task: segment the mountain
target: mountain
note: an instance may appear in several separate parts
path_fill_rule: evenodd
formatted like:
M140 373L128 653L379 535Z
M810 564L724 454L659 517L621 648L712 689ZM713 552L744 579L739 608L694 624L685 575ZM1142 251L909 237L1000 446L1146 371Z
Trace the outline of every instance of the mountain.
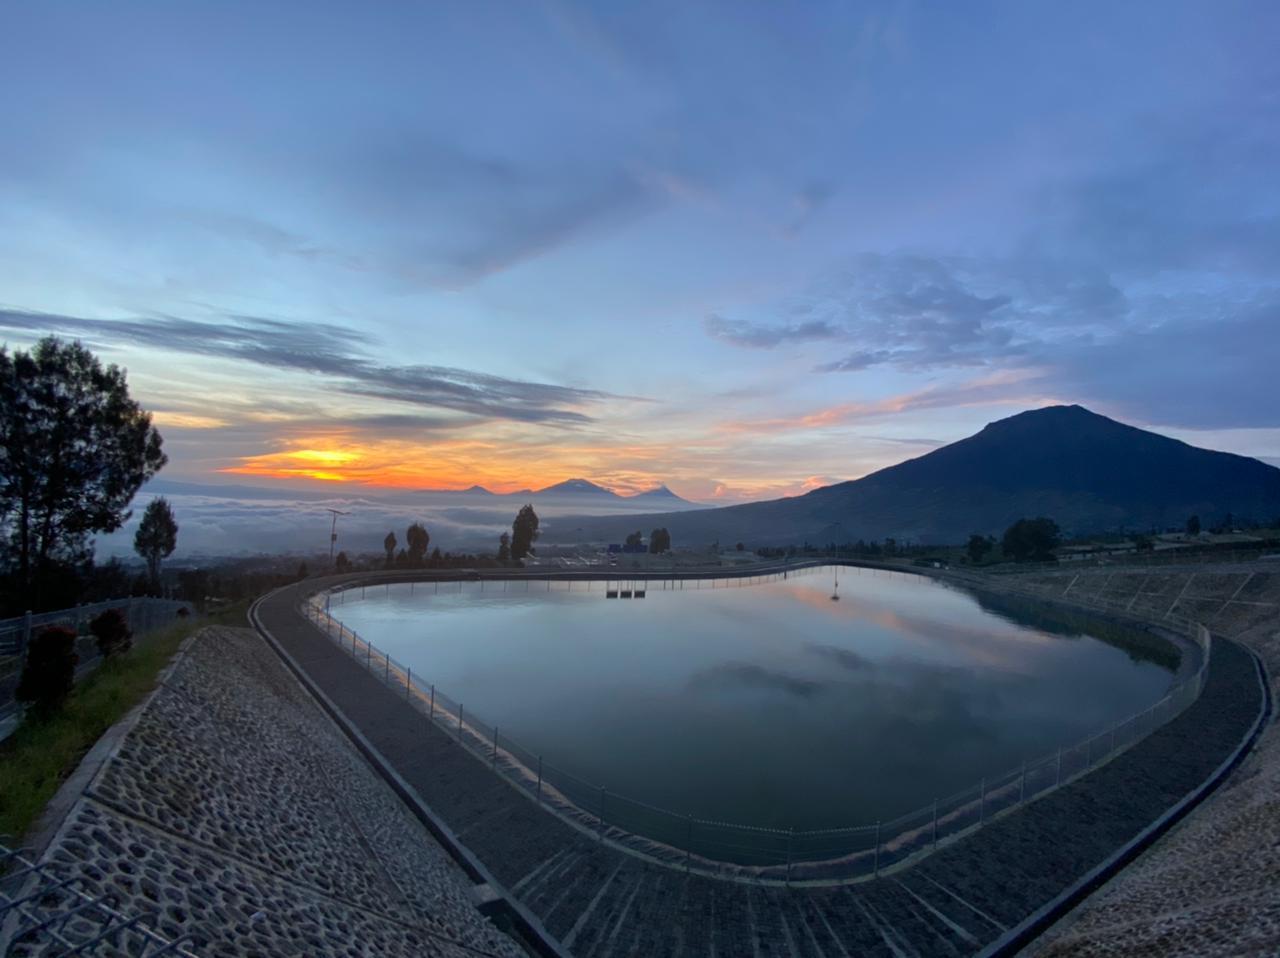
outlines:
M671 491L666 485L662 484L655 488L626 497L629 502L650 502L655 506L660 507L664 504L688 503L690 502Z
M584 479L571 479L537 490L535 494L543 496L564 495L581 495L598 496L612 498L621 498L610 490Z
M1070 534L1180 526L1194 513L1210 523L1230 514L1267 520L1280 515L1280 470L1251 458L1207 450L1114 421L1078 406L1056 406L1025 412L990 424L973 436L856 480L827 486L797 497L727 507L616 518L568 516L545 523L543 542L607 542L637 527L668 527L676 546L744 541L752 546L895 538L900 541L958 543L974 532L998 535L1019 517L1047 515Z

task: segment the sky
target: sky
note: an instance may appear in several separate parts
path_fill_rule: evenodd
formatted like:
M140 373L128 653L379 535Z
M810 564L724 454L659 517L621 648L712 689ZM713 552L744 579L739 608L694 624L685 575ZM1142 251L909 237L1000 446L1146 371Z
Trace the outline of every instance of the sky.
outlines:
M0 337L20 349L48 333L78 339L120 366L165 438L168 480L363 492L481 485L504 492L585 476L626 494L664 483L691 500L726 503L798 493L919 455L1023 409L1066 401L1198 444L1280 462L1280 56L1280 7L1273 2L1043 3L430 3L313 3L8 3L0 15Z

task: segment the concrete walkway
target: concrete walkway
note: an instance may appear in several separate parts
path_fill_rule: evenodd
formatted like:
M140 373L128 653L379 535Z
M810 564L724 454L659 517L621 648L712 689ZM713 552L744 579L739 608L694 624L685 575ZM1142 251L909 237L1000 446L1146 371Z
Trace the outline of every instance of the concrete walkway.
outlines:
M297 611L303 596L323 583L313 581L279 591L257 605L257 621L510 893L520 900L565 947L579 955L920 956L977 954L1077 881L1208 778L1248 734L1264 699L1252 656L1231 641L1219 640L1205 692L1191 708L1114 762L904 870L873 882L831 887L752 886L683 873L602 844L539 807L500 778L352 660Z

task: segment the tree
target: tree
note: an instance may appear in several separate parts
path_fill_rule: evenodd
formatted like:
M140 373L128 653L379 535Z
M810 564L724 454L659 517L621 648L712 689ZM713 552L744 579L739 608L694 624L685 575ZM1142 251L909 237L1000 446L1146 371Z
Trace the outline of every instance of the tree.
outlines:
M134 539L135 550L146 562L153 589L159 589L161 561L173 553L179 528L170 506L163 496L151 500L145 510Z
M745 546L743 542L738 541L735 546L735 551L741 552L745 550Z
M345 551L340 551L335 558L335 570L340 573L348 571L352 565Z
M974 564L978 564L994 547L994 540L976 533L970 536L966 549L970 561Z
M498 561L508 561L511 556L511 538L510 534L504 531L499 538L499 546L497 556Z
M394 562L395 553L397 542L394 532L389 532L383 543L386 554L386 567L390 568Z
M1154 551L1154 542L1150 536L1142 534L1136 534L1133 538L1135 551Z
M128 650L131 646L132 633L125 616L119 609L106 609L89 622L89 631L94 637L100 654L105 659Z
M1055 557L1053 551L1061 542L1061 532L1056 522L1046 517L1038 517L1033 519L1023 518L1016 521L1005 532L1002 541L1003 553L1017 561L1052 561Z
M671 548L671 538L667 529L664 527L655 529L651 532L649 549L650 553L656 554L669 552Z
M52 627L44 630L33 638L28 647L20 680L15 693L16 700L30 704L37 712L48 714L60 706L73 688L75 668L79 660L75 649L76 635L71 630L59 627Z
M519 510L513 524L511 546L511 559L521 560L534 551L533 544L538 537L539 520L531 504L527 504Z
M406 541L409 564L416 566L422 565L428 551L430 539L428 531L421 523L415 522L406 529Z
M643 536L641 531L638 530L627 535L625 539L625 545L635 547L642 545L643 541Z
M128 504L141 486L166 464L161 437L151 424L151 417L128 394L125 371L114 365L103 367L97 358L78 342L64 343L55 337L45 337L28 353L0 346L0 530L9 540L23 587L31 594L38 574L50 561L84 558L91 534L115 531L129 518Z
M296 576L299 581L307 578L309 574L308 564L303 560L299 565Z
M1186 522L1186 533L1191 536L1198 536L1201 531L1201 521L1199 515L1191 515Z

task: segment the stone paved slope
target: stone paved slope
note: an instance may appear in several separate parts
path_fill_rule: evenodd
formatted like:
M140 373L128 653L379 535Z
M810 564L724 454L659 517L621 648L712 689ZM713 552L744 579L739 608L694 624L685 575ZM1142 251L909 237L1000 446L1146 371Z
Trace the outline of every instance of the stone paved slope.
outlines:
M1273 720L1239 770L1201 808L1050 933L1032 953L1055 958L1070 956L1268 956L1280 955L1280 731ZM1145 577L1119 573L1087 577L1040 576L1037 587L1046 594L1061 594L1073 579L1086 596L1106 595L1114 601L1148 606L1155 614L1194 607L1210 615L1219 630L1236 636L1260 655L1271 677L1273 698L1280 689L1280 572L1265 569L1164 572Z
M171 939L190 931L196 953L226 955L518 956L524 953L471 905L469 880L337 730L255 632L211 627L198 634L118 747L72 807L44 854L60 874L81 876L92 894L106 896ZM53 954L48 939L14 944L14 955Z
M749 886L690 874L645 861L599 842L535 805L370 675L296 611L302 591L288 588L258 605L259 621L506 887L541 919L546 928L577 955L925 956L974 954L1107 856L1207 776L1250 728L1260 701L1252 657L1231 643L1221 643L1204 695L1187 712L1113 763L901 872L870 883L832 887Z

